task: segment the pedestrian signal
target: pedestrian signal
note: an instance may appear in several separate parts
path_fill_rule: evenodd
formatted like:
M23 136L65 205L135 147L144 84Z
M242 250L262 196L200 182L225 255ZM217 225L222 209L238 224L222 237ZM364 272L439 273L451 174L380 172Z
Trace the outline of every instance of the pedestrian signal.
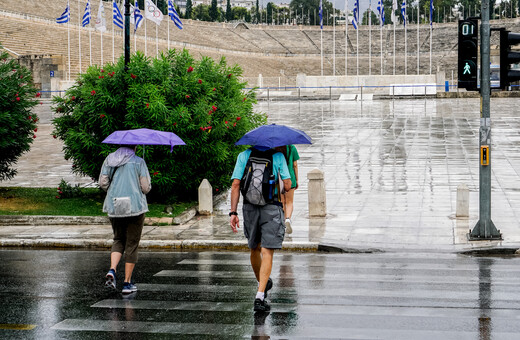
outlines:
M474 18L470 18L463 20L459 20L458 33L458 88L465 88L468 90L477 90L478 68L478 20Z
M520 33L512 33L503 29L500 32L500 88L505 89L510 86L512 82L520 80L520 70L511 70L511 65L515 64L520 62L520 51L515 52L511 51L511 46L513 46L520 43Z

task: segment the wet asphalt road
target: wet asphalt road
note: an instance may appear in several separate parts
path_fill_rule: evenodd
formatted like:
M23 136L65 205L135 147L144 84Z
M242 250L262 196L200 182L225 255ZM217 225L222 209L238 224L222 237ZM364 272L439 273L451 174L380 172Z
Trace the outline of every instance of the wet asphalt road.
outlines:
M230 339L239 338L254 339L307 338L330 339L518 339L520 335L520 281L520 258L481 258L442 253L309 254L281 253L276 255L272 276L275 285L269 296L272 303L272 313L255 315L251 308L257 283L249 267L248 253L226 252L143 252L134 277L139 290L134 296L124 297L118 292L108 291L103 287L104 275L108 267L109 252L99 251L0 250L0 339L7 339Z

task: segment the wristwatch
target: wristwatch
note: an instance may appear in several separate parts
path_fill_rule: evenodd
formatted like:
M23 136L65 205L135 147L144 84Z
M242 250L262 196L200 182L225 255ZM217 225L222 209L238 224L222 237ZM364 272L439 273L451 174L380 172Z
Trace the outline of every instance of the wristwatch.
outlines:
M231 211L230 213L229 211L229 216L235 215L238 216L238 213L235 211Z

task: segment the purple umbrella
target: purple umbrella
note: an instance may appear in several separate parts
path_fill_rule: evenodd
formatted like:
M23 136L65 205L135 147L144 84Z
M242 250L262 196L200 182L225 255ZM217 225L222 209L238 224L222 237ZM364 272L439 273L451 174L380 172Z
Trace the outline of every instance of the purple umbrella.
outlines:
M262 146L272 148L279 146L294 144L312 144L311 139L305 132L283 125L270 124L272 125L264 125L257 128L246 133L240 140L235 143L235 145L243 145Z
M173 145L187 145L178 136L171 132L160 131L144 128L140 129L128 130L119 130L112 133L104 140L101 142L108 144L131 145L171 145L171 152L173 152Z

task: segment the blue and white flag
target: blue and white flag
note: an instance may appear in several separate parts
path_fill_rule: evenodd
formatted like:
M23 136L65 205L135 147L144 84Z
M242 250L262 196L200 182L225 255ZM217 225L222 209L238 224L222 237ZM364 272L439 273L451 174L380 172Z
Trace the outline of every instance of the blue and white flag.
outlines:
M140 26L143 20L143 16L140 11L138 4L138 1L136 0L135 3L135 5L133 11L134 23L135 25L134 30L134 34L136 31Z
M60 17L56 18L56 22L59 24L61 24L68 23L70 20L70 9L69 4L67 1L67 6L65 10Z
M323 29L323 9L322 0L320 0L319 10L320 24L320 28Z
M384 5L382 1L383 0L378 0L377 9L378 12L380 17L380 25L381 27L384 26L385 22L385 18Z
M359 22L359 0L356 0L354 3L353 17L352 22L353 27L357 30Z
M88 0L86 6L82 21L82 26L84 27L90 24L91 18L91 11L90 0Z
M123 18L119 9L117 5L115 0L114 0L113 5L113 24L122 29L124 28L123 19Z
M403 0L401 7L401 13L403 20L403 25L406 26L406 0Z
M168 15L169 15L171 19L179 29L183 29L183 25L177 12L174 7L173 2L172 0L168 0Z
M433 18L434 9L433 0L430 0L430 26L432 26Z

